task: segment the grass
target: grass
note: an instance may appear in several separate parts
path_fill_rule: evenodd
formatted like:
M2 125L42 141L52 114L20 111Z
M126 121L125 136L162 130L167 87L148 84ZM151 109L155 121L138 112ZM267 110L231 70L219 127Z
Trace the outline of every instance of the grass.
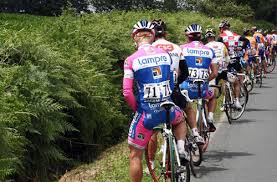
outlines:
M104 152L102 154L95 162L88 164L82 165L72 170L67 173L61 178L59 182L74 182L78 181L87 182L129 182L129 151L128 147L127 140L126 140L121 143L108 149ZM218 121L222 113L217 106L215 114L216 121ZM143 179L144 182L152 182L153 180L144 172ZM218 106L222 104L222 96L218 100ZM146 163L143 159L144 170L146 167Z

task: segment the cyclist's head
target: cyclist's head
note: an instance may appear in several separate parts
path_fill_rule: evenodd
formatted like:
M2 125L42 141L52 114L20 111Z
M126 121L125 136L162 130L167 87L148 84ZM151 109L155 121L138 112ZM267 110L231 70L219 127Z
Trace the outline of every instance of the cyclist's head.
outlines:
M188 37L189 41L199 41L201 40L201 36L202 30L201 26L197 24L192 24L186 28L185 31L185 35Z
M221 31L226 30L228 30L230 28L230 24L228 20L222 20L220 24L219 23L219 28Z
M208 28L210 29L207 29L205 35L205 39L206 37L208 41L216 40L215 39L215 32L212 28Z
M246 28L244 28L243 31L243 35L248 36L249 36L251 32L250 29Z
M253 33L256 32L257 32L257 28L258 27L254 26L251 28Z
M264 35L267 35L269 32L269 30L265 29L267 30L264 30L263 34L264 32Z
M143 42L146 43L150 43L150 44L154 41L155 35L154 27L151 23L146 20L139 20L133 27L132 38L133 38L137 46Z
M271 32L272 34L276 34L276 30L274 29L272 29Z
M157 38L161 38L166 36L166 32L167 28L165 22L160 19L156 20L155 18L152 22L152 23L154 27L155 33L155 37Z

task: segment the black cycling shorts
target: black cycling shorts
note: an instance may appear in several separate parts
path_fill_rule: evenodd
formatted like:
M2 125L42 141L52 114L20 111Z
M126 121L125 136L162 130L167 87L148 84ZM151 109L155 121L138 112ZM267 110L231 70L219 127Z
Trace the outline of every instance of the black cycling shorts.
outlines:
M237 72L241 72L242 70L243 69L241 63L240 65L240 60L239 62L238 60L234 62L229 64L227 68L229 69L227 70L231 70L231 68L234 68Z
M175 104L181 108L182 109L184 109L186 107L187 103L186 98L181 94L180 90L181 89L177 86L176 85L171 96L171 98Z
M222 72L217 75L219 76L217 76L215 81L216 85L218 85L220 80L223 79L223 80L227 80L227 71L222 71Z

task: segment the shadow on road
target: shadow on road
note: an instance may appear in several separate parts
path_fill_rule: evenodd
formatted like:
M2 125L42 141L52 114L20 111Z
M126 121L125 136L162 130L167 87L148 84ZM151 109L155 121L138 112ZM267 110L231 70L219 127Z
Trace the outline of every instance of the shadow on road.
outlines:
M210 151L204 154L204 159L203 163L200 167L196 168L196 171L198 175L197 177L200 178L210 173L215 172L228 170L229 169L220 166L220 162L225 159L231 159L237 157L242 157L255 155L250 153L245 152L241 152L223 151ZM208 167L205 167L205 164L208 164Z
M262 88L272 88L274 87L262 85Z
M256 120L244 119L240 119L232 121L232 125L241 124L247 123L258 122Z
M260 111L277 111L276 109L272 109L258 108L247 108L246 107L245 112L252 112L255 111L253 112Z
M249 95L257 95L262 93L254 92L250 92Z

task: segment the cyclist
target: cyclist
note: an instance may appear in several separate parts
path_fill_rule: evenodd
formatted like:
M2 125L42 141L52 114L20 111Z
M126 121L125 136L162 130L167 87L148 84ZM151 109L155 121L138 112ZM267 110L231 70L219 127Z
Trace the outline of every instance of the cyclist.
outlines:
M230 58L230 62L228 68L230 70L234 69L238 72L242 72L242 67L240 63L241 56L242 58L244 54L243 51L243 38L239 35L229 30L230 26L230 25L229 21L225 20L223 20L219 25L220 34L218 40L219 42L223 42L227 48ZM239 101L240 89L240 81L235 80L234 85L234 92L235 96L234 101L234 106L238 109L242 109L242 107Z
M187 103L185 98L180 92L179 84L181 81L179 80L185 80L188 76L188 68L185 61L182 65L179 64L181 59L184 59L181 57L182 53L182 52L181 48L177 45L165 40L166 32L165 33L166 28L164 22L160 22L154 21L153 22L155 26L155 29L157 33L155 42L153 44L154 46L162 48L168 52L170 54L173 61L173 68L175 72L175 85L176 83L174 90L172 94L172 98L175 104L177 105L186 112L186 103ZM199 144L204 144L204 140L199 134L196 128L196 123L192 123L195 121L190 114L186 113L188 118L187 117L188 123L189 125L192 130L192 133L195 138L196 142ZM180 70L179 66L181 66ZM160 31L163 30L165 31ZM179 73L182 72L181 74Z
M208 108L210 118L212 118L212 111L215 100L213 90L208 88L208 83L217 76L217 68L215 56L214 51L200 42L201 38L202 29L200 25L196 24L192 24L186 28L185 33L187 37L189 42L180 46L182 50L183 58L180 62L180 72L182 73L181 66L186 63L188 67L189 72L189 76L187 80L180 79L179 81L181 90L188 90L188 94L191 99L198 99L198 89L197 85L193 81L197 79L201 79L205 81L202 86L201 95L200 97L209 99ZM192 104L187 104L185 111L189 118L192 125L192 131L197 133L196 114L191 105ZM210 119L209 126L211 127L211 131L217 130ZM209 74L209 68L212 71ZM181 73L180 78L183 78Z
M134 25L132 35L134 41L137 47L137 51L126 59L124 63L123 94L128 104L135 113L134 117L130 126L128 137L128 142L130 150L130 178L132 182L142 181L142 158L144 149L148 142L152 133L152 128L166 121L166 113L164 109L162 109L160 105L163 101L170 100L170 95L174 87L173 78L173 73L171 67L171 59L168 53L161 49L151 46L155 36L155 32L151 23L145 20L141 20ZM181 110L177 107L176 107L170 111L170 118L174 128L174 133L177 140L177 145L180 158L185 154L184 141L186 134L186 127L182 117ZM137 100L133 91L134 80L136 83L136 87L138 91Z
M246 28L244 30L244 36L249 40L250 44L250 48L249 48L247 53L248 59L248 66L246 70L247 70L247 73L249 73L251 68L249 67L253 64L251 63L255 63L256 61L255 55L257 55L258 54L257 49L257 45L256 40L251 34L251 30ZM254 73L256 72L255 67L253 67L254 69Z
M271 32L271 42L270 55L273 56L275 55L276 57L277 51L277 37L276 30L273 29Z
M181 92L178 92L180 87L177 87L177 80L179 68L179 63L181 56L181 50L179 46L167 40L166 39L166 30L167 28L165 22L160 19L156 20L153 20L152 23L154 27L155 33L155 42L152 43L153 46L160 48L166 51L170 56L172 60L172 65L174 76L174 82L175 86L172 95L171 95L173 100L175 104L181 108L185 108L186 101L184 97L180 97L176 98L176 95ZM154 168L154 161L155 155L157 148L157 133L153 133L151 137L151 139L148 145L148 149L149 149L148 153L152 168ZM188 71L186 66L186 71L188 76ZM148 173L148 169L146 169L147 174ZM189 160L189 158L186 159Z
M254 34L253 35L253 36L255 39L257 43L257 45L258 55L256 56L260 57L260 58L262 62L263 68L263 73L265 78L266 76L266 69L265 52L265 43L266 41L264 37L261 32L261 30L258 30L257 27L252 27L252 30Z
M205 45L210 48L214 51L216 57L218 69L218 76L214 79L210 81L210 84L214 85L216 84L217 85L220 79L227 80L227 72L226 72L228 64L229 64L230 60L226 46L221 42L215 41L216 37L215 32L213 29L207 29L205 35L206 40L207 38L208 43ZM214 120L213 115L213 114L215 111L217 103L216 102L216 98L215 101L211 103L211 110L208 115L207 119L209 123L213 123Z

